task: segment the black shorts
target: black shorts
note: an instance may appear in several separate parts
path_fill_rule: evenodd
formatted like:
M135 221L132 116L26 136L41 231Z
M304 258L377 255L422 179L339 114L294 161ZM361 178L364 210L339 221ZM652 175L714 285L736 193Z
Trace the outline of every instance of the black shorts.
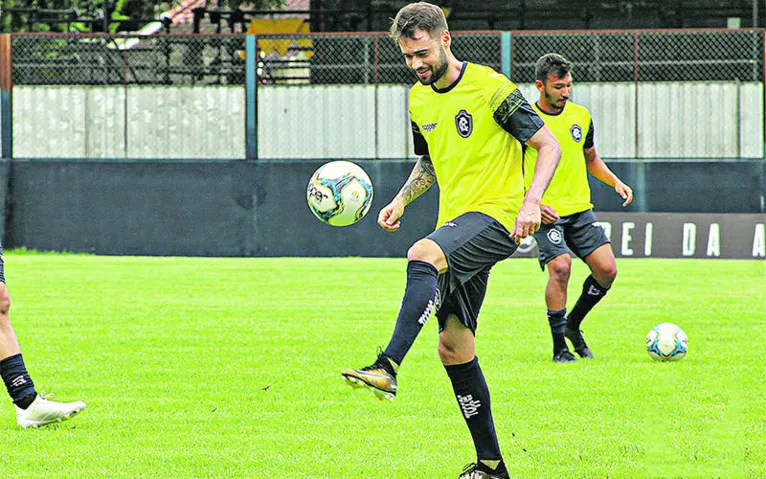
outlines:
M545 270L545 265L553 259L563 254L569 254L583 259L600 246L610 242L602 228L596 224L597 219L592 210L562 217L553 224L542 224L540 229L534 235L539 251L539 260L541 268Z
M439 245L446 257L449 269L439 276L436 301L436 313L440 332L444 329L448 315L455 314L463 325L475 332L479 313L486 291L490 268L498 262L512 255L518 247L509 236L509 232L497 221L484 213L468 212L446 223L426 237Z

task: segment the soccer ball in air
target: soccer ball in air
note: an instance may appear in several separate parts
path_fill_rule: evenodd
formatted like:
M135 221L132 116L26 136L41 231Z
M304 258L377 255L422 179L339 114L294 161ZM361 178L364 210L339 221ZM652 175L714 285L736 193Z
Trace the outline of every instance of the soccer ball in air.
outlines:
M345 161L333 161L325 164L315 171L308 182L307 191L307 199L309 207L313 214L322 221L333 226L346 226L354 224L361 220L367 213L371 207L373 196L373 186L371 180L364 170L353 162Z
M681 359L686 355L688 346L688 339L684 331L678 326L672 323L662 323L653 327L649 332L646 339L646 346L648 353L653 359L663 361L676 361Z

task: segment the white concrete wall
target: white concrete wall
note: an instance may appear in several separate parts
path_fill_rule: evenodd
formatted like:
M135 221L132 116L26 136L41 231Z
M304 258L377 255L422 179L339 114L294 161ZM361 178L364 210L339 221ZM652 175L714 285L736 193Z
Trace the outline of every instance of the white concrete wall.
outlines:
M402 86L394 85L369 86L350 86L263 87L258 90L258 155L262 158L389 158L410 156L412 149L407 122L407 107L408 89Z
M127 111L127 157L151 159L162 158L177 158L236 159L245 157L245 90L241 87L218 86L212 87L153 87L133 87L128 90Z
M601 156L608 158L718 158L761 157L763 145L763 91L760 83L644 83L639 85L637 98L634 83L575 84L572 100L588 107L594 119L597 149ZM334 87L264 87L259 90L259 156L266 158L316 157L327 158L380 158L413 156L406 107L408 86L380 86L375 94L375 86L338 86ZM538 94L533 84L521 84L520 89L530 102L536 101ZM303 144L297 141L296 128L302 128L308 140ZM377 131L371 128L377 119ZM639 124L637 140L635 124ZM368 92L360 96L360 90ZM374 101L377 93L377 108Z
M199 87L50 87L18 86L13 90L14 132L14 156L19 157L178 159L215 158L245 158L245 92L241 86ZM760 83L640 83L637 93L633 83L575 84L572 100L589 107L595 124L597 150L604 158L716 158L761 157L763 148L763 90ZM341 85L291 87L263 86L258 89L258 153L260 158L390 158L413 157L407 109L408 87L397 85ZM519 85L530 102L538 99L534 84ZM636 120L639 126L636 139Z
M18 86L13 89L14 157L101 158L121 158L144 159L169 158L189 159L196 158L244 158L245 139L244 106L244 89L240 87L127 87L50 87Z

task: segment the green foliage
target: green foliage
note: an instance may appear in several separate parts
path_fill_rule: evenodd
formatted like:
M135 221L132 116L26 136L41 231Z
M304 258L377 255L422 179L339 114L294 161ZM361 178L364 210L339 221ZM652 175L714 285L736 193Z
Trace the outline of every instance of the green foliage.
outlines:
M18 31L19 25L18 19L14 24L13 20L9 14L0 12L0 33L8 33L14 31ZM19 0L2 0L2 4L1 2L0 5L3 9L19 7Z
M5 271L13 301L12 316L28 367L37 387L55 391L60 400L84 399L90 407L73 421L38 430L18 430L11 401L0 401L0 469L3 477L263 478L455 478L465 463L475 460L473 445L436 352L437 323L431 318L400 369L398 398L392 403L378 403L369 392L345 387L339 374L342 368L367 366L391 335L405 284L405 259L219 258L118 257L17 254L12 251L5 255ZM545 315L544 290L547 278L534 259L511 259L494 267L477 334L477 351L492 394L492 405L502 450L514 478L766 478L766 391L761 344L766 342L763 314L765 261L618 259L620 274L613 288L582 324L596 359L563 366L551 362L551 340ZM678 363L653 362L644 350L644 338L650 327L665 320L680 324L689 336L689 355ZM586 266L573 262L570 308L586 274Z

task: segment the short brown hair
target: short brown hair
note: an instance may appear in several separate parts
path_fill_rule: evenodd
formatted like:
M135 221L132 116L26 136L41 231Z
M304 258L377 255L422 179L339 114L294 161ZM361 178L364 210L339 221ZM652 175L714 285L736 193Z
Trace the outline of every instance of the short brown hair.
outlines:
M562 78L570 72L574 64L561 55L554 53L548 53L538 59L535 65L535 78L540 81L545 82L549 74L554 73L557 78Z
M432 38L434 33L441 34L443 31L448 29L446 19L443 12L438 6L425 2L418 2L409 4L400 9L393 21L390 30L390 35L393 40L398 42L401 37L413 38L415 30L421 29L427 31Z

